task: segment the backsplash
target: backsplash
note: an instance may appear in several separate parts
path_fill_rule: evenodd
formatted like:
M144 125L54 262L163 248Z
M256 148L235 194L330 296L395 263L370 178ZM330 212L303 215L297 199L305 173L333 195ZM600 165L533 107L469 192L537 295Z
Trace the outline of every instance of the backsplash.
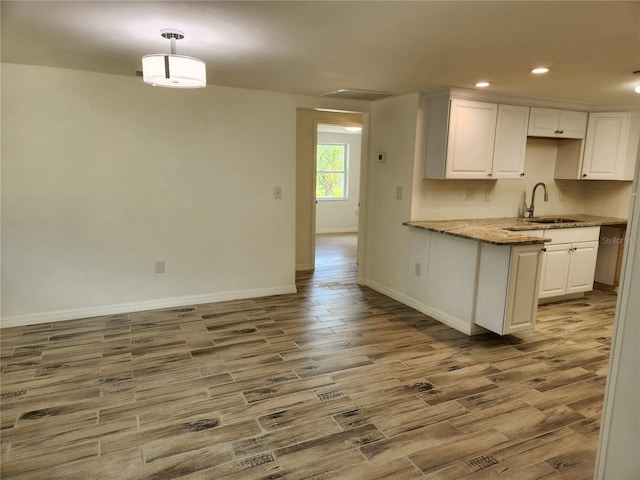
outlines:
M556 159L557 139L528 138L525 162L526 177L519 179L480 180L433 180L421 179L415 188L412 206L412 220L432 219L490 218L524 216L523 202L530 203L532 188L537 182L543 182L548 186L549 198L548 202L544 202L542 189L538 189L535 200L535 216L581 213L625 218L628 214L629 196L631 192L631 182L563 180L554 180L554 172Z

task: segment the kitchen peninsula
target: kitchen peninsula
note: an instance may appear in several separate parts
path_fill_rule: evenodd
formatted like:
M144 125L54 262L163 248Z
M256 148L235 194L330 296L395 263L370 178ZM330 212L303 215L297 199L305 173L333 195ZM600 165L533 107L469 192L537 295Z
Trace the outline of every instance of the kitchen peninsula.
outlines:
M410 254L414 276L420 278L413 290L413 306L436 319L468 335L483 333L489 330L502 335L534 328L539 297L558 297L581 294L592 289L600 227L604 225L626 225L626 219L577 214L558 217L531 218L503 218L421 221L404 222L410 229Z

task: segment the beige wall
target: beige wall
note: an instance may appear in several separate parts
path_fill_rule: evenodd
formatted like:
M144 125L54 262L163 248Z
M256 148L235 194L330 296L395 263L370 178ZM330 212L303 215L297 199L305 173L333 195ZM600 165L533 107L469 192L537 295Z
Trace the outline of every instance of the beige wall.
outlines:
M413 176L418 120L417 112L419 93L378 100L372 104L370 118L370 154L365 160L368 164L366 207L366 232L365 236L366 256L364 263L366 277L361 281L388 295L400 299L405 287L407 255L408 228L401 224L411 219ZM382 163L376 159L379 152L384 152L386 160ZM396 198L397 187L402 188L402 198Z
M295 287L296 108L366 109L369 103L212 86L194 91L149 87L139 78L24 65L2 64L2 326L7 326L294 291ZM154 261L165 260L166 273L154 274ZM283 199L274 200L273 189L282 186Z

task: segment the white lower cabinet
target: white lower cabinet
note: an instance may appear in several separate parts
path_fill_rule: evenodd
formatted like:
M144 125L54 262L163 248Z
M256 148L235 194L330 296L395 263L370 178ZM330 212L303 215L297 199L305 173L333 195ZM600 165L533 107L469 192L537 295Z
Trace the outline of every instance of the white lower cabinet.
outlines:
M584 242L573 244L570 256L566 293L568 294L589 291L593 289L593 287L599 242L595 241L592 242Z
M476 324L501 335L533 329L536 321L538 294L538 283L542 257L542 248L541 244L533 245L501 246L489 244L481 244L477 289L475 320Z
M566 294L566 290L569 266L570 255L569 254L570 244L561 244L557 245L547 245L543 256L542 265L542 271L539 296L541 298L557 296Z
M586 227L557 230L546 230L544 236L553 238L551 242L546 244L542 262L539 298L548 298L591 291L593 287L599 242L599 227Z
M408 274L404 302L435 319L467 335L481 334L489 330L502 335L534 328L538 303L538 285L543 243L527 245L496 245L425 230L412 228L410 232Z
M489 330L502 335L533 329L535 325L539 298L559 297L591 290L593 285L600 227L574 227L520 231L528 236L549 238L551 242L520 245L500 245L414 228L410 232L410 249L407 273L406 295L402 301L437 320L468 335L483 333ZM393 297L394 291L387 291Z

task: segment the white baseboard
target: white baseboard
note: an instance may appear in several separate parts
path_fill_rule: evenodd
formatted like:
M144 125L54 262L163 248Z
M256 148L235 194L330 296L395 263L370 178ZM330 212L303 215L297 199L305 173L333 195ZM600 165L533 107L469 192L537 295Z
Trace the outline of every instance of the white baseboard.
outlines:
M167 298L137 302L83 308L3 317L0 323L0 328L5 328L54 322L143 311L210 303L293 293L297 292L296 285L283 286L257 289L231 291L209 294Z
M328 234L351 233L356 233L358 232L357 225L356 227L350 228L341 227L335 228L320 228L316 229L316 234Z
M400 302L460 332L470 336L485 333L487 330L475 324L470 324L424 304L395 290L389 288L374 281L367 280L365 285L380 293Z

